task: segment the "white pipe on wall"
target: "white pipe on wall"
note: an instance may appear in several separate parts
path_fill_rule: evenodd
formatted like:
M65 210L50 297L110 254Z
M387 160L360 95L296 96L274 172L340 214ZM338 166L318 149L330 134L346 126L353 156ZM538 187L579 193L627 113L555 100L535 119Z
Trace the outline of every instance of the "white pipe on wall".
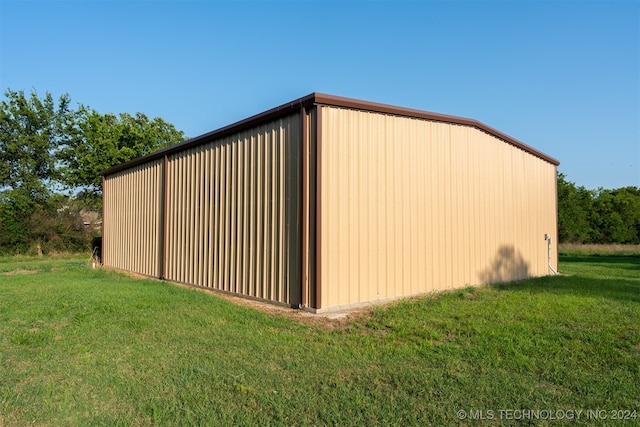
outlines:
M545 239L548 243L548 267L553 273L557 275L558 273L551 265L551 247L552 239L550 235L549 234L545 234Z

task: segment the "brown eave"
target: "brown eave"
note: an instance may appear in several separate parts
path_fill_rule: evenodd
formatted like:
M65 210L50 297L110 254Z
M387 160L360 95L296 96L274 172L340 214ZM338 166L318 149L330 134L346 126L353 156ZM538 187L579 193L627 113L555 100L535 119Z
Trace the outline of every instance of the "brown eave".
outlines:
M441 122L471 126L484 131L502 140L553 164L558 167L560 161L524 143L477 120L454 116L395 106L391 105L371 102L317 93L315 93L315 104L335 106L389 114L423 119Z
M318 93L313 93L224 127L152 153L112 167L103 171L101 175L105 176L168 155L210 142L228 135L233 134L286 115L299 111L301 107L313 105L323 105L348 108L361 110L423 119L475 127L557 166L559 161L524 143L476 120L407 108Z

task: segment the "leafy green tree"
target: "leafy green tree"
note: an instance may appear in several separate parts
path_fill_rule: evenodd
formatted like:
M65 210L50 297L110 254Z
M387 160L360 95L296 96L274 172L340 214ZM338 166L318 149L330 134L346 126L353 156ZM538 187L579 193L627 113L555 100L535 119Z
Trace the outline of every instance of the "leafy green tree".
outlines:
M583 187L578 187L574 183L567 180L565 174L559 173L557 180L558 202L558 216L559 242L584 243L589 241L592 233L590 213L591 213L593 201L593 193Z
M73 126L74 119L68 95L61 96L56 103L49 92L41 99L34 90L28 97L21 91L13 91L9 89L4 93L5 97L0 103L0 253L27 252L31 246L33 229L30 220L35 212L46 207L53 190L58 186L58 178L55 153L58 146L67 142L69 138L69 131Z
M69 95L62 95L56 103L49 92L41 99L34 90L28 97L22 92L8 89L0 105L0 253L45 253L53 251L82 250L88 247L92 232L84 227L80 211L87 206L99 210L101 203L101 170L184 140L184 134L159 118L150 119L143 114L102 115L82 105L72 110ZM61 195L63 188L69 190L73 197Z
M144 155L184 140L184 134L172 125L159 118L150 119L142 113L137 113L133 116L125 113L118 116L111 114L102 114L82 106L78 113L77 127L79 131L76 137L70 140L61 150L59 156L62 166L62 180L68 187L81 190L77 197L85 200L91 206L95 208L99 207L102 188L100 172L110 167Z
M25 215L29 215L34 210L33 201L18 191L12 189L0 192L0 254L5 254L24 253L29 249L30 243L30 235L29 224L25 219Z
M612 191L614 198L614 205L617 211L620 215L623 223L623 228L625 231L624 238L620 239L622 243L640 244L640 188L632 186L628 186Z
M58 146L67 142L69 137L67 131L74 117L69 107L70 101L68 95L61 96L56 104L51 94L47 92L42 100L34 91L28 97L21 91L6 90L5 95L6 99L0 102L0 190L12 189L11 197L20 194L28 198L33 206L46 200L57 178L55 151Z
M635 244L640 243L640 189L633 187L626 187L614 190L600 189L598 190L594 199L592 214L592 240L597 243L622 243Z
M567 180L565 174L558 174L558 214L559 236L560 242L583 243L609 243L640 244L640 189L632 186L612 190L601 188L594 191L578 186Z

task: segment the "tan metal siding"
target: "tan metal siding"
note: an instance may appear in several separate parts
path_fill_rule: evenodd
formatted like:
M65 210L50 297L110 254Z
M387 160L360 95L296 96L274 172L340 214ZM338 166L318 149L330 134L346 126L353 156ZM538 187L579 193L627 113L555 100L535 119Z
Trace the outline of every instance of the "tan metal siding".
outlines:
M151 276L158 276L160 267L162 217L161 216L162 199L161 190L163 177L162 172L163 159L159 159L107 176L104 181L103 223L103 263L108 266Z
M317 154L317 108L311 108L305 110L302 120L303 143L302 152L302 248L302 280L301 299L303 306L317 308L317 289L316 267L317 263L316 252L317 243L316 236L317 225L316 220L317 179L316 175L317 171L316 164Z
M550 163L475 127L326 106L322 108L319 187L321 255L322 307L335 307L469 285L548 274L546 233L556 237L555 166ZM553 268L557 266L554 240Z
M167 216L167 279L289 304L300 302L300 285L301 263L300 259L301 159L301 124L299 115L292 115L218 140L174 154L169 157Z

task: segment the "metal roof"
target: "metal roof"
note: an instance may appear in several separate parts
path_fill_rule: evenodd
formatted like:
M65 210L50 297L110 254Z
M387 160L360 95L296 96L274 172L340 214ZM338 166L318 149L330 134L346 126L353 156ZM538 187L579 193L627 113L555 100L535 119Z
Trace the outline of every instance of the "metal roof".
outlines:
M104 176L168 155L188 149L258 125L300 110L302 108L315 105L322 105L346 108L436 121L475 127L550 163L556 166L559 165L559 161L528 145L477 120L407 108L314 92L308 95L221 128L149 154L112 167L105 170L100 174Z

